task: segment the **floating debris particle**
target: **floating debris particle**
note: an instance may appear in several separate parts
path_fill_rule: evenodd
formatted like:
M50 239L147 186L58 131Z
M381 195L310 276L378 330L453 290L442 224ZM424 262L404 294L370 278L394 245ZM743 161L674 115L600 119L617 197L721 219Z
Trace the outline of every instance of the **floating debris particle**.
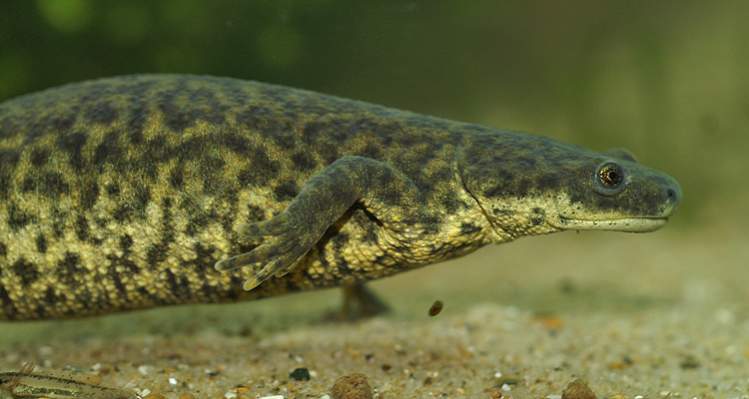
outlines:
M290 378L296 381L309 381L311 377L310 374L309 370L306 368L295 368L289 375Z
M429 309L428 314L431 317L437 316L442 310L444 305L442 301L436 299Z
M562 394L562 399L597 399L595 394L584 380L578 378L572 381L567 385Z
M333 399L372 399L373 395L372 390L365 375L358 373L351 374L345 375L336 380L330 392Z

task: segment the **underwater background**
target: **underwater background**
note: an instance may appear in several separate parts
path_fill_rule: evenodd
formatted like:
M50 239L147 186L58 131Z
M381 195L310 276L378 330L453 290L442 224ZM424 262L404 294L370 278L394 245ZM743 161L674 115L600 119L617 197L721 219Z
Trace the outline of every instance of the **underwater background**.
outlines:
M13 0L0 4L0 101L52 86L100 77L140 73L191 73L233 77L286 85L494 127L536 133L599 150L620 146L631 150L641 162L675 176L684 188L684 201L668 225L654 234L570 233L526 239L373 284L394 309L388 316L352 325L325 323L322 316L339 304L339 293L332 290L233 305L180 307L76 321L0 324L0 370L15 370L28 360L44 368L101 376L108 385L120 385L176 398L188 393L197 397L259 397L273 395L321 398L339 376L355 371L364 373L379 397L541 397L560 394L570 380L582 376L601 397L666 397L745 398L749 393L749 252L746 229L749 186L743 179L749 172L749 1L365 1L319 0L297 1L171 1ZM310 381L295 381L288 373L299 366L315 371ZM439 298L446 308L438 317L427 317L428 307Z

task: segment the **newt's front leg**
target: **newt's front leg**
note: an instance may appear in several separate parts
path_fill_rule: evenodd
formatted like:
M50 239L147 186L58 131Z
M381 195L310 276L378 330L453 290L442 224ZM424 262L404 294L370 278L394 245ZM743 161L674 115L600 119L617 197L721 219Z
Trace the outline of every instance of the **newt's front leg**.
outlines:
M321 238L327 229L337 221L354 203L359 203L381 223L383 227L395 235L407 231L409 225L427 220L425 208L418 189L409 178L388 164L369 158L357 156L347 156L339 159L309 179L284 212L267 221L247 226L242 233L242 239L257 246L250 251L219 261L216 265L217 270L228 270L250 266L254 272L253 277L244 282L244 290L251 290L273 276L282 276L291 271L297 263Z

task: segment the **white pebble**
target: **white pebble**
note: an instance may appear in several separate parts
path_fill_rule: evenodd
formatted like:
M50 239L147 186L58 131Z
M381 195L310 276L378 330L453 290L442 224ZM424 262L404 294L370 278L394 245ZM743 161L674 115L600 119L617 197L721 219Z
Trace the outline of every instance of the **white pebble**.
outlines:
M38 351L41 356L47 356L52 354L53 352L53 351L52 347L48 346L42 346L38 348Z
M172 377L171 376L168 380L169 384L173 386L174 386L178 385L178 382L176 378Z
M494 374L494 378L498 378L497 379L501 378L503 374L502 373L501 371L496 371Z
M511 386L505 383L501 387L502 391L508 392L512 390Z

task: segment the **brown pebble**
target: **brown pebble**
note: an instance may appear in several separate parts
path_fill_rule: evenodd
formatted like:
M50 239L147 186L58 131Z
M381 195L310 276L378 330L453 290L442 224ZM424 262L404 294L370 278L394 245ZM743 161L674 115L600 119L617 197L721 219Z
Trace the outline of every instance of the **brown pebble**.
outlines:
M504 397L503 393L500 388L494 387L487 389L485 392L489 395L489 399L504 399Z
M194 396L192 394L186 393L182 393L181 395L180 393L179 399L194 399Z
M578 378L572 381L567 385L562 394L562 399L597 399L595 394L584 380Z
M428 312L429 316L433 317L439 314L442 310L444 305L442 301L438 300L436 300L431 306Z
M372 390L365 375L358 373L353 373L338 378L331 389L331 394L333 399L371 399L373 396Z
M152 393L148 395L143 399L166 399L166 397L160 394L156 393Z

